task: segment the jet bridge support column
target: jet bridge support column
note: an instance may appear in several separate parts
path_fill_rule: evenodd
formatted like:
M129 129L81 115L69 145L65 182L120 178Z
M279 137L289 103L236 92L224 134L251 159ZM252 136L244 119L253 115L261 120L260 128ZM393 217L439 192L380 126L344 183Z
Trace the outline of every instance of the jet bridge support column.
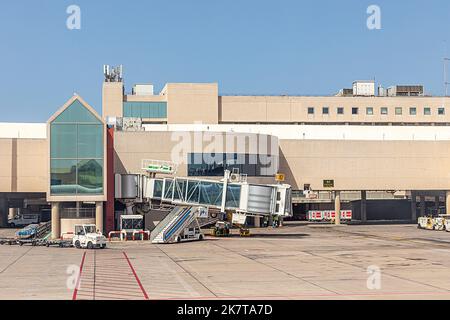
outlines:
M340 199L341 199L340 191L335 191L335 225L339 225L341 224L340 217L341 207L341 203Z
M0 227L7 227L8 223L8 216L9 212L8 203L8 199L4 196L0 195Z
M446 214L450 214L450 191L447 191L446 194Z
M426 205L425 196L420 196L420 215L423 216L421 217L426 216Z
M440 203L440 198L439 196L435 196L435 209L436 213L439 213Z
M361 191L361 221L362 223L366 223L367 221L367 192L365 191Z
M412 191L411 192L411 220L414 222L418 221L417 220L417 196L416 192Z

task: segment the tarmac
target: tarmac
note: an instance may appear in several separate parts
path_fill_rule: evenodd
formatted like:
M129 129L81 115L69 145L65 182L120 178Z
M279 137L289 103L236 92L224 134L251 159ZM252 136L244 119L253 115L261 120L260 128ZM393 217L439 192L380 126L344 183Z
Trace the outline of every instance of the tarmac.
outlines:
M0 300L28 299L91 300L136 299L140 300L177 299L227 299L238 300L255 299L272 300L283 299L308 300L337 299L341 300L404 299L410 300L439 299L450 300L450 232L420 230L414 225L358 225L346 226L316 225L305 223L287 223L284 227L276 229L253 229L251 238L242 238L237 235L227 238L217 238L207 237L205 241L163 245L154 245L148 242L111 242L105 250L84 250L72 248L18 246L0 245ZM12 236L14 230L0 229L0 237Z

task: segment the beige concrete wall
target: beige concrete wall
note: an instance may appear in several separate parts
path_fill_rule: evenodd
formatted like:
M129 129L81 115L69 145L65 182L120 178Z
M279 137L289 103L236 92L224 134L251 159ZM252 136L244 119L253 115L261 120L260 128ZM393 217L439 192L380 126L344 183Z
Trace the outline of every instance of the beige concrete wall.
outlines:
M334 179L336 190L450 190L450 141L359 141L337 140L280 140L280 165L279 172L286 174L287 182L292 185L294 189L302 190L305 184L310 184L314 190L331 190L323 188L323 180ZM148 132L116 132L115 141L116 157L114 170L118 173L141 173L141 160L146 159L163 160L172 161L172 151L176 148L178 138L187 134L193 142L194 133ZM208 151L210 142L208 137L199 145L193 145L186 152L197 152ZM250 182L263 183L273 183L273 178L250 178ZM179 167L178 176L187 176L187 166L184 164ZM220 152L236 152L235 149L224 146L216 148Z
M75 230L75 225L90 224L95 224L96 222L95 218L87 218L85 219L61 219L61 235L69 233L73 233Z
M320 97L244 96L221 96L219 102L220 122L225 123L347 123L428 123L432 122L441 123L450 123L450 98L434 97ZM438 115L437 109L442 106L447 107L445 115ZM417 116L409 115L409 107L417 107ZM375 110L373 115L366 115L366 107L371 107ZM403 115L395 115L395 107L402 107ZM315 107L315 115L308 115L308 107ZM329 115L322 115L322 107L329 107ZM344 115L337 115L337 107L344 107ZM359 107L359 115L352 115L352 107ZM381 115L381 107L388 107L388 115ZM424 107L431 107L431 115L424 115Z
M326 141L280 140L280 172L287 174L287 182L293 185L294 189L303 190L304 184L311 184L312 190L328 190L323 187L323 180L331 179L335 180L335 189L342 190L450 190L450 141L425 142L421 141Z
M104 82L102 90L102 116L104 119L108 116L115 117L123 117L123 103L124 97L123 95L124 87L122 82Z
M0 192L46 192L47 188L47 156L48 152L46 139L0 139L0 170Z
M103 83L103 116L122 116L123 101L137 102L152 101L157 102L164 101L168 102L168 116L167 123L172 124L181 124L202 123L206 124L229 123L364 123L370 124L375 123L450 123L450 110L446 110L445 115L438 115L438 107L450 107L450 98L436 97L345 97L323 96L218 96L218 84L170 83L165 86L160 95L150 96L143 96L123 95L123 83ZM431 115L424 115L424 107L431 107ZM411 107L417 108L417 115L410 115L409 111ZM398 107L402 107L402 115L396 115L394 110ZM324 115L322 111L323 107L329 107L329 115ZM338 115L336 111L340 107L344 108L344 115ZM308 114L308 107L314 107L315 111L314 115ZM352 107L359 107L357 116L352 114ZM383 107L388 108L388 114L384 115L380 112ZM367 107L373 108L373 115L367 114Z
M218 104L218 84L194 84L190 83L182 84L177 84L167 84L161 93L167 97L168 107L168 123L175 124L200 123L217 124L219 115Z
M125 95L123 99L124 99L125 102L166 102L167 100L167 96L161 95L152 95L154 96L146 95L148 96L140 95Z
M258 154L258 150L264 150L264 154L276 154L278 151L278 139L274 138L274 143L275 147L271 149L271 141L267 135L244 134L206 133L180 132L116 132L114 140L116 153L115 160L115 172L123 174L126 173L144 173L141 169L142 165L142 160L147 159L169 161L173 161L173 154L180 157L183 161L178 170L177 176L187 176L187 153L196 152L200 153L204 152L211 152L212 148L217 152ZM274 177L267 177L257 178L249 177L249 181L257 183L274 183ZM259 139L267 142L263 148L253 143ZM237 140L244 141L244 148L237 147ZM218 141L217 145L211 141ZM200 143L194 143L194 141L200 141ZM215 177L215 179L220 179L220 177ZM226 143L232 140L232 143Z

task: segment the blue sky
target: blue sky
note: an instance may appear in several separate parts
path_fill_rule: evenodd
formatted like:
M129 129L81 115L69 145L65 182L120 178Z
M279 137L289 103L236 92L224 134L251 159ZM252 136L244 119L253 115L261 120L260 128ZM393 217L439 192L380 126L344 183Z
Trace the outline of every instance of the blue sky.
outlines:
M0 55L2 62L0 122L44 122L76 91L100 112L101 106L102 64L124 64L126 89L130 91L133 83L153 82L158 92L166 82L218 82L220 94L333 94L343 87L349 87L354 79L374 79L385 85L423 83L430 94L443 95L443 57L450 48L450 1L446 0L317 0L313 1L217 0L70 0L4 0L0 5ZM381 7L382 30L371 30L366 27L367 7L373 3ZM82 16L81 30L66 29L67 7L72 4L80 5Z

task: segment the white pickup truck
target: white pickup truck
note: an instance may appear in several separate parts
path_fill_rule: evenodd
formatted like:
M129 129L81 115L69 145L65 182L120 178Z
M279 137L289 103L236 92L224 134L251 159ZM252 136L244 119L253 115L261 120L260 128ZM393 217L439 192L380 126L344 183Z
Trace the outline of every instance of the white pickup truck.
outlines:
M73 245L78 249L83 248L91 249L96 248L100 248L102 249L106 248L106 244L107 240L105 236L100 232L96 229L96 225L75 225L75 229L74 236L72 240Z

